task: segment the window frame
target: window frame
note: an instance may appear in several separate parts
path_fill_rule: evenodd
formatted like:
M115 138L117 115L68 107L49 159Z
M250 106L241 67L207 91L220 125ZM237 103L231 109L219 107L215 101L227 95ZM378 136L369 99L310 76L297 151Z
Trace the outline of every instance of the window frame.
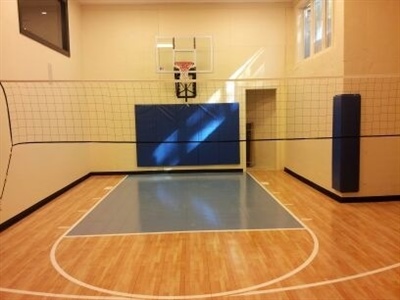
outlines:
M298 17L299 21L297 22L298 46L299 59L302 60L307 59L331 47L333 43L332 39L333 35L333 1L331 0L305 0L300 2L298 9ZM320 2L319 19L317 23L316 5L316 1ZM310 19L308 24L305 23L306 19L305 17L307 12L310 13ZM322 36L317 38L317 34Z
M58 29L61 36L61 47L54 43L37 33L33 32L26 28L24 28L23 20L24 16L23 9L23 0L18 0L18 6L19 28L20 34L32 39L39 43L68 57L71 55L70 50L69 24L68 7L68 0L52 0L56 3L57 2L59 8L58 12L60 16L60 25ZM31 0L29 1L35 1Z
M303 58L307 58L311 56L312 50L312 22L311 18L312 12L311 3L308 3L302 10L302 30L301 30L303 35L301 41L302 41L303 57Z
M325 5L326 1L324 0L314 0L312 1L313 5L313 10L314 24L313 22L314 28L313 41L312 45L313 47L314 53L317 53L321 51L325 48L325 29L326 25L325 12Z

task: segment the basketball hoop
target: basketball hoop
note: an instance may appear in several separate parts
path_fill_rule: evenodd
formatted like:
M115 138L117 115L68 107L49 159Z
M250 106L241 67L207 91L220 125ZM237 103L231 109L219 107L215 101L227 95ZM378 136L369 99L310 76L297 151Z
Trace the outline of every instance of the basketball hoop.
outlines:
M189 73L191 70L191 69L195 67L195 63L190 61L177 61L174 66L175 66L176 69L178 69L180 75L178 79L185 83L189 82L191 79L189 75Z
M184 98L187 103L187 98L195 98L197 94L196 81L195 83L196 75L196 71L195 63L191 61L176 61L174 64L175 73L174 76L176 81L175 84L175 90L177 98Z

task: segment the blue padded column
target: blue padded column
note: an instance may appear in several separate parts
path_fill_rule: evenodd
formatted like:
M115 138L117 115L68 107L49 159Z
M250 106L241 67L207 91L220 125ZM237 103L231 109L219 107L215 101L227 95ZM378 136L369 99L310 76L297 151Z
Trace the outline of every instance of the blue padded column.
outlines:
M359 188L360 151L360 134L361 112L361 96L358 94L343 94L334 96L333 117L333 134L332 169L332 187L336 190L342 192L357 192Z

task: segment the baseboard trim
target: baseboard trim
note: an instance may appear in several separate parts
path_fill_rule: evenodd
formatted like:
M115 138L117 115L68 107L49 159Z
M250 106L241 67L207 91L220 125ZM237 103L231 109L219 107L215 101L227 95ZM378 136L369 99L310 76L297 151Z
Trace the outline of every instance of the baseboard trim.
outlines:
M184 173L182 174L189 173L224 173L243 172L243 168L234 168L230 169L197 169L193 170L183 169L177 169L155 170L147 170L125 171L101 171L91 172L90 175L130 175L153 174L159 174L170 173L177 174Z
M396 201L400 201L400 195L391 195L371 196L349 197L342 197L320 186L306 178L289 169L285 167L284 171L302 182L308 185L316 190L340 203L347 203L370 202L379 202Z
M91 174L89 173L74 181L68 185L47 197L28 208L15 216L0 224L0 232L1 232L15 224L28 216L61 195L67 191L85 180L91 176Z

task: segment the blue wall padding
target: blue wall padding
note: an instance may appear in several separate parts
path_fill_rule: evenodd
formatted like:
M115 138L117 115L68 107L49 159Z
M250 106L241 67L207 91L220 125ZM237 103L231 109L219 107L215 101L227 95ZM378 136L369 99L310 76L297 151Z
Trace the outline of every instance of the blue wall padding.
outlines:
M222 104L199 104L139 105L135 105L135 112L137 143L137 166L174 166L191 165L195 166L202 165L240 164L239 139L239 103L224 103Z
M359 190L360 162L360 135L361 113L361 96L358 94L342 94L334 97L333 116L333 137L332 160L332 187L341 192L356 192Z

